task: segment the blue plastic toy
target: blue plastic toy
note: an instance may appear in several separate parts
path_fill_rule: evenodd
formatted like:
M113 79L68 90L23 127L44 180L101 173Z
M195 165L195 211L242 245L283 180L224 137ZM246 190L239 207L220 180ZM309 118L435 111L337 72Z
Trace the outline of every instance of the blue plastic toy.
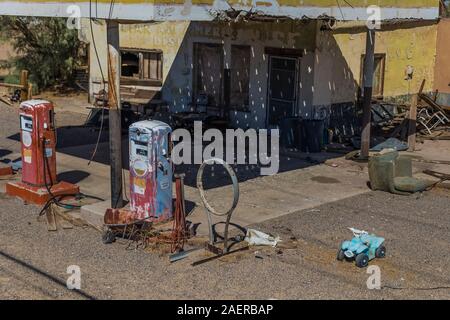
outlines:
M349 228L353 233L354 237L349 241L344 241L342 244L337 256L337 260L342 261L345 259L348 260L355 260L357 266L361 268L367 267L369 261L375 258L384 258L386 254L386 249L384 245L385 239L374 235L370 235L365 231L358 230L353 228Z

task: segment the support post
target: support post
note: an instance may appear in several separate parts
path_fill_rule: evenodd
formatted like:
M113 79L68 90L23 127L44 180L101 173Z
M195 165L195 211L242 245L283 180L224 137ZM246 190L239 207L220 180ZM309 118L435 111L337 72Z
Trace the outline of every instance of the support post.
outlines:
M375 34L375 30L368 28L367 30L366 47L366 51L364 60L363 79L364 92L363 95L363 117L362 122L361 145L361 149L360 158L367 159L369 155L371 132L371 104L373 87L374 65Z
M28 94L28 77L29 73L28 70L22 70L20 76L21 95L21 101L24 101L29 99Z
M418 95L416 94L415 93L412 97L410 109L408 115L408 151L415 151L416 139L416 127L417 115Z
M122 183L122 171L121 120L120 80L120 55L119 32L119 22L112 20L107 20L108 67L108 95L109 117L109 136L110 158L111 201L111 208L122 208L124 204L123 202Z

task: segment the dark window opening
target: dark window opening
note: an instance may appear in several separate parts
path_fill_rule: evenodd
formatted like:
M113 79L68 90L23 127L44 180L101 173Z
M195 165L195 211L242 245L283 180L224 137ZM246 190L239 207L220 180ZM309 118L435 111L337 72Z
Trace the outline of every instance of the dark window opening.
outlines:
M250 67L251 51L251 47L249 46L232 45L231 50L231 61L232 65L231 74L230 102L230 106L234 109L241 111L248 111L249 107L249 99L250 77Z
M161 50L126 49L121 49L121 76L124 78L122 82L124 84L149 85L159 86L162 85L163 75L163 54Z
M216 107L223 106L223 81L222 77L223 69L223 48L221 44L201 43L194 43L194 71L195 103L198 105L204 105Z
M121 75L125 77L131 77L140 78L139 65L139 54L137 53L126 52L122 52L121 57L122 61L121 66Z

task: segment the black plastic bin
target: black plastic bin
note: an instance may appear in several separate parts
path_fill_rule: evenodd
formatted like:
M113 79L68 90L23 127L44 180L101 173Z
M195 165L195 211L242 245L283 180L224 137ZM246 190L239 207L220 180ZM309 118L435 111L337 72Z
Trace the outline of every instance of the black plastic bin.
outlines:
M306 152L312 153L316 153L321 152L324 144L324 136L325 124L323 120L303 120L300 127L300 131L299 138L301 139L300 146L301 151Z
M299 137L298 132L299 128L299 124L301 121L301 119L297 117L288 117L290 118L285 118L280 121L280 142L281 146L288 148L299 148Z

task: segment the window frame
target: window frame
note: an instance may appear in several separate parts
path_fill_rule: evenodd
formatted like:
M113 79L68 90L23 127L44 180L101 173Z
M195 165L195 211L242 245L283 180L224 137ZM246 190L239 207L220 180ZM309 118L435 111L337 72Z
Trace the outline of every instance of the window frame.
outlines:
M380 99L384 98L384 88L385 76L386 54L384 53L375 53L374 56L374 60L379 59L381 59L381 65L380 70L381 74L380 79L379 90L375 90L374 86L373 88L372 86L372 94L373 98ZM362 54L361 57L360 79L360 83L361 95L363 94L364 86L364 64L365 54ZM374 72L374 80L376 76ZM375 63L374 66L375 68Z
M212 42L194 41L192 44L192 50L193 54L192 58L193 64L192 80L193 92L193 98L192 103L195 105L200 93L201 89L200 90L199 75L200 67L198 63L199 55L201 46L210 46L220 48L222 52L224 48L224 44L219 42ZM220 89L221 91L219 95L220 99L218 105L214 106L210 105L209 108L224 108L224 100L225 96L224 91L224 58L222 53L220 62L221 78Z
M162 49L146 49L136 48L120 47L120 64L122 69L122 53L131 53L138 54L139 60L139 77L127 76L123 76L121 73L121 83L125 85L131 85L154 86L162 86L163 80L163 65L164 55ZM159 60L160 60L159 66L159 70L156 71L160 76L158 79L144 78L143 68L144 64L144 54L147 53L160 54Z
M241 44L232 44L230 50L231 61L230 78L230 102L229 109L241 112L250 112L250 98L251 76L251 45ZM235 63L235 59L233 57L233 47L242 49L245 48L249 50L249 61L247 65L248 67L248 86L247 95L248 103L239 105L233 104L231 102L231 95L233 94L231 90L231 84L233 81L233 72Z

